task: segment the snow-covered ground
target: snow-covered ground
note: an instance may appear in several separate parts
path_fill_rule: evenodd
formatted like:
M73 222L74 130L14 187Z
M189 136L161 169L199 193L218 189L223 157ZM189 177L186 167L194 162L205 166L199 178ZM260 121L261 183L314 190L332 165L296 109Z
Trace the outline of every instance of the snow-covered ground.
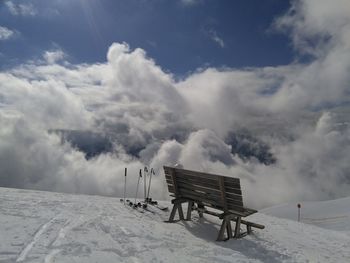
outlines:
M300 222L316 225L320 227L350 233L350 197L345 198L327 201L315 202L305 202L301 203L300 216ZM262 213L274 216L281 218L285 218L293 220L298 220L298 211L297 204L296 203L292 204L284 204L268 208L261 210Z
M265 230L257 230L251 235L238 240L232 240L225 242L216 242L217 232L220 225L217 219L210 216L200 219L194 215L193 221L168 224L163 222L168 216L169 212L163 212L155 208L150 212L141 213L123 205L119 199L95 196L73 195L23 190L0 188L0 262L190 262L350 262L350 239L349 228L336 227L337 231L326 229L311 225L274 217L260 213L251 216L249 220L266 225ZM329 207L326 203L321 209L330 211L331 215L338 214L337 204L335 200ZM275 206L274 211L278 210Z

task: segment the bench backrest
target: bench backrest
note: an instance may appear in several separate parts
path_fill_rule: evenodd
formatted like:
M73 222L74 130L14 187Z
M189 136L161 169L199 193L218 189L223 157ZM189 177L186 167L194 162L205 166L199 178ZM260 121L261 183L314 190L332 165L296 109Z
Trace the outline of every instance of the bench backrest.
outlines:
M239 178L236 178L219 175L205 173L166 166L164 167L165 176L169 192L173 194L177 198L181 198L190 199L202 203L207 206L224 211L225 212L230 210L237 211L244 211L240 182Z

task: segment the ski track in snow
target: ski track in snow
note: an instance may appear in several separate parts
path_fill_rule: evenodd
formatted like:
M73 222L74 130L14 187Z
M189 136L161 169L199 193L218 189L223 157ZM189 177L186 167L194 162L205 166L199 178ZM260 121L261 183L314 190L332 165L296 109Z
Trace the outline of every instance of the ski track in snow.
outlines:
M266 262L270 263L285 262L349 262L350 256L350 233L329 230L284 219L280 219L262 214L256 214L250 217L251 221L264 224L267 229L254 231L252 235L236 240L231 240L227 242L215 242L220 224L216 217L207 216L201 219L193 212L193 221L168 224L162 222L168 219L170 211L163 212L153 206L148 208L153 212L145 211L141 213L136 209L123 205L118 199L93 196L70 195L0 188L0 262L42 262L47 263L60 262L64 263L69 262L177 262ZM335 214L334 218L341 216Z
M16 260L16 262L21 262L25 260L28 254L33 247L38 241L40 238L40 237L51 224L53 223L54 219L53 217L52 219L43 225L38 229L34 235L33 239L22 251Z

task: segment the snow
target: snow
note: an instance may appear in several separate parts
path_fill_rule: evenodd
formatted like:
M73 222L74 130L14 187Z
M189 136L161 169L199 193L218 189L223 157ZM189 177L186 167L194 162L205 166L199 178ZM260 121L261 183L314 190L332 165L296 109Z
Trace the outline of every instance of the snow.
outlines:
M348 198L344 198L333 200L324 201L316 202L302 202L300 212L301 222L316 225L323 228L346 232L350 233L350 197L346 197ZM265 214L270 215L281 218L286 218L292 220L297 220L298 216L298 211L297 204L296 203L292 204L285 204L272 207L264 209L260 211Z
M200 220L193 212L193 221L169 224L162 222L168 218L170 212L164 212L151 206L152 212L141 213L121 203L119 199L96 196L72 195L56 193L0 188L0 262L178 262L349 262L350 256L350 232L332 230L258 213L248 218L252 221L266 225L265 230L256 230L252 234L241 239L224 242L215 242L221 222L216 218L209 215ZM337 210L335 202L331 208L324 204L323 210L334 209L332 213ZM275 206L274 211L278 210Z

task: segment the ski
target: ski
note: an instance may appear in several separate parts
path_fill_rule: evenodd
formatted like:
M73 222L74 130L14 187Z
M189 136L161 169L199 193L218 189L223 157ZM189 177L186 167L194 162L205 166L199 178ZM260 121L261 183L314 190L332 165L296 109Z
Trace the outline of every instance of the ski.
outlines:
M168 211L169 209L168 207L159 205L157 201L152 200L152 198L147 198L145 201L145 203L152 205L152 206L157 208L162 211Z
M155 214L155 212L149 209L148 204L144 203L142 205L142 209L153 214Z
M156 205L152 205L155 207L161 210L161 211L165 211L164 212L169 210L169 208L164 206Z
M132 208L137 211L141 213L143 213L148 212L152 214L156 214L155 212L149 209L147 204L146 203L142 203L138 202L139 203L134 203L127 199L126 202L127 205L131 208Z

